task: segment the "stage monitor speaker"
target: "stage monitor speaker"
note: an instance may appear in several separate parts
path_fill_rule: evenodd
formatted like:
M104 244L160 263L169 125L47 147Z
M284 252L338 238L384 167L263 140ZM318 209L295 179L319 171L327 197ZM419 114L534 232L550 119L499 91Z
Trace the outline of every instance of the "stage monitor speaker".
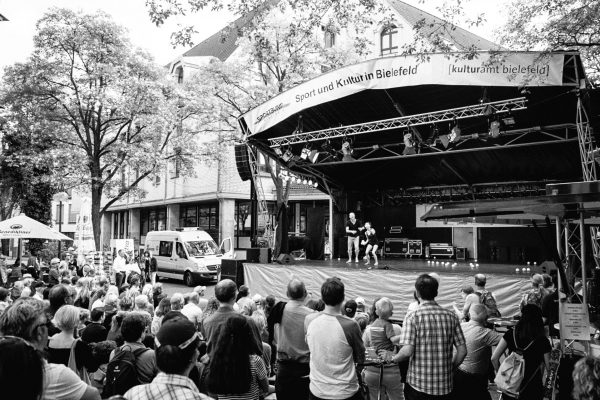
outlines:
M294 260L289 254L280 254L277 259L276 262L280 264L293 264Z
M236 143L234 146L235 156L238 173L242 181L246 181L252 178L252 174L251 167L249 161L248 150L246 144L240 143Z
M226 279L230 279L234 281L238 286L244 284L243 263L245 261L239 260L235 260L223 259L221 263L221 280Z
M271 262L271 248L260 248L251 248L245 249L246 253L245 261L252 263L259 263L263 264Z

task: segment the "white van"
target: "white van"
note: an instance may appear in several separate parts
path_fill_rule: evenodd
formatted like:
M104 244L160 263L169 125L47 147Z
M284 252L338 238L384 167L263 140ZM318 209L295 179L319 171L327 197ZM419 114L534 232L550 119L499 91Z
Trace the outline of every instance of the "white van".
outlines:
M182 279L187 286L194 286L201 280L220 280L221 270L221 262L223 258L234 259L233 248L230 238L225 239L218 247L209 234L200 228L180 228L173 231L154 231L148 232L145 242L145 249L151 252L152 256L157 259L157 279L161 277L178 279Z

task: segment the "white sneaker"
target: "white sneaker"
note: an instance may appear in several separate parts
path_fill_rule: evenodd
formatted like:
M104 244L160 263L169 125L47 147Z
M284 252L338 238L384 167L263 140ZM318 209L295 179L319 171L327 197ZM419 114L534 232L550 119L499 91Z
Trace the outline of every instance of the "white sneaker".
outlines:
M355 260L356 263L359 263L359 259L357 257Z
M377 261L376 263L375 261L374 266L378 266L379 265Z
M348 264L352 262L352 260L350 259L345 263L349 263Z

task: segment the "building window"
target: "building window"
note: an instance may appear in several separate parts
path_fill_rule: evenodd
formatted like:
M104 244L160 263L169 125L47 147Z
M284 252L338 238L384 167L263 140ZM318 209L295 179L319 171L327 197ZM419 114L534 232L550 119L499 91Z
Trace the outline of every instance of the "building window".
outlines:
M381 41L380 42L381 52L381 56L395 54L398 52L398 30L395 25L391 25L391 26L384 28L381 33L380 37Z
M183 205L180 208L180 227L198 227L198 210L196 205L191 206Z
M324 36L325 44L325 48L331 48L335 46L336 36L335 31L334 33L331 29L327 29L325 32Z
M184 77L184 72L182 67L181 66L176 69L177 83L182 85Z
M243 202L239 201L241 202L236 202L235 212L236 230L236 237L242 237L251 235L251 202Z
M77 219L79 212L76 207L73 207L73 204L69 204L68 223L71 224L75 224L77 223Z
M140 223L140 230L141 236L145 236L148 232L153 231L157 231L166 230L167 224L167 212L166 208L157 208L155 209L148 209L142 210L141 214Z

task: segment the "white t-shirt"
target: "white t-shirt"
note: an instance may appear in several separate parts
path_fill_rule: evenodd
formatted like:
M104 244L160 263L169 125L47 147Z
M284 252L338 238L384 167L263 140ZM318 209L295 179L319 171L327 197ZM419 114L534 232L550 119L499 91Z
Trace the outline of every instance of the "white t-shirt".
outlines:
M181 309L181 313L185 316L193 323L197 326L200 322L202 315L202 311L198 305L192 303L188 303Z
M45 363L44 370L44 388L42 400L80 400L87 389L87 384L80 379L76 373L64 365L60 364Z
M116 272L124 272L126 269L126 262L125 258L118 256L113 260L113 270Z

